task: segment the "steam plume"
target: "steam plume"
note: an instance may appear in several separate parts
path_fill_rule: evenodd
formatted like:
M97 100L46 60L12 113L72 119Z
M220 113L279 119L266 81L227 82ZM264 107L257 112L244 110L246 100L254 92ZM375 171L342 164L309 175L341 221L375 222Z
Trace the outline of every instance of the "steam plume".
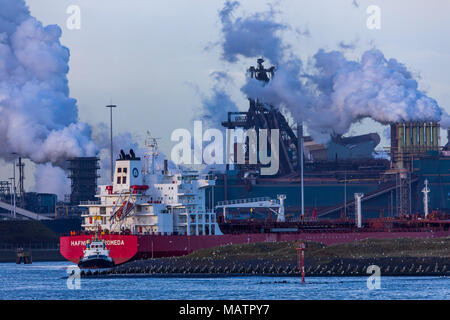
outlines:
M221 123L225 119L227 118L227 113L230 112L238 111L238 108L227 92L225 87L232 83L232 79L224 72L214 72L210 75L213 79L214 83L211 96L201 96L202 104L202 108L200 117L204 122L206 126L219 129L222 128Z
M69 54L69 50L60 44L61 29L55 25L44 26L32 16L23 0L0 0L0 157L10 160L12 151L35 162L40 163L51 162L55 164L60 164L68 157L93 155L98 150L90 138L90 127L85 123L79 122L76 100L70 97L67 78Z
M238 17L233 20L233 13L241 4L237 1L226 1L224 7L219 13L220 18L222 25L223 40L222 47L222 55L223 59L229 62L236 62L239 56L248 57L263 56L269 59L273 63L277 63L281 60L283 52L287 49L278 34L289 27L275 21L275 12L272 7L268 12L258 13L245 17Z
M70 182L63 169L68 158L99 155L103 159L109 160L109 137L106 125L98 124L93 131L87 123L78 121L78 112L77 101L70 97L67 76L69 69L68 65L70 54L69 49L60 44L61 29L56 25L44 26L32 16L24 0L0 0L0 158L11 161L13 152L18 156L29 159L37 164L35 171L35 188L40 192L56 192L60 198L69 191ZM137 149L137 145L129 132L115 136L115 150L131 148ZM109 176L109 161L102 160L102 178Z
M267 12L231 19L232 14L240 3L227 1L219 14L222 23L223 41L223 60L234 63L239 56L258 58L262 56L268 57L273 64L279 62L274 78L266 84L249 77L241 90L245 95L280 108L286 107L296 119L306 122L309 131L316 139L322 141L331 134L345 134L352 124L369 117L383 124L402 121L441 121L442 127L449 127L449 115L440 107L436 101L418 88L418 84L406 66L395 59L387 59L380 50L372 49L364 52L359 60L348 60L342 52L319 49L313 57L313 69L306 71L300 58L292 51L290 46L283 43L281 33L291 28L274 20L273 7Z

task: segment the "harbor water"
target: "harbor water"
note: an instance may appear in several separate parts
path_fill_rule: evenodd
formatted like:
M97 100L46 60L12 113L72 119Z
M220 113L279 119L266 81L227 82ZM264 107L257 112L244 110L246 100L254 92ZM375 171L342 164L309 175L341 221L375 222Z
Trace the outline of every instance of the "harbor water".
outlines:
M403 300L418 299L450 299L450 278L440 277L386 277L380 276L379 289L368 286L367 277L311 277L306 279L306 283L301 283L301 279L290 277L268 277L258 276L197 278L187 277L147 277L89 278L71 279L67 270L75 265L67 262L36 262L30 265L17 265L13 263L0 263L0 299L26 300L33 299L61 299L65 300L80 299L185 299L189 300L228 299L253 299L257 300L264 299L364 299L368 300L385 299L399 299Z

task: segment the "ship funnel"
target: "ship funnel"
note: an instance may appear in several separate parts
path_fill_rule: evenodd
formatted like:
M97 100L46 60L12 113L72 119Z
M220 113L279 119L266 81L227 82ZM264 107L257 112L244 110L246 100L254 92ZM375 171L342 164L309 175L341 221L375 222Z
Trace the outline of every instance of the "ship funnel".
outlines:
M142 172L141 159L132 152L131 154L121 154L120 158L116 160L115 167L113 183L113 188L114 192L118 192L130 190L133 186L142 186L144 182L143 181L143 176Z

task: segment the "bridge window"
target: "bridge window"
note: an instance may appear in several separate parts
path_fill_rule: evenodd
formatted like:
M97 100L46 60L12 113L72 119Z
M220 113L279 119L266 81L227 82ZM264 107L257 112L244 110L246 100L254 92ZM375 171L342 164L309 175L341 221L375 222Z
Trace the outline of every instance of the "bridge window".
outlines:
M126 184L126 179L125 175L122 179L122 183L125 184Z
M119 173L123 172L122 171L122 168L118 168L117 171Z
M121 182L121 177L117 177L117 184L120 184Z

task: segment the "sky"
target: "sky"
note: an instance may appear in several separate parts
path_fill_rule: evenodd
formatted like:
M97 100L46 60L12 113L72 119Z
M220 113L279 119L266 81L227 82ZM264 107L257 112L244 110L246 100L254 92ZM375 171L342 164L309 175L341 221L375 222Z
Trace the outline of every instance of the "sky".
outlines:
M236 104L243 112L249 106L246 98L239 89L245 81L245 70L256 61L245 58L233 64L222 61L220 46L214 44L221 42L221 27L218 13L225 1L208 0L26 0L32 15L45 24L58 24L62 30L61 43L70 50L70 70L68 74L70 96L78 101L79 120L93 125L109 121L109 110L104 106L111 103L119 106L114 111L114 132L131 132L142 145L147 130L160 139L160 148L168 155L174 143L170 141L170 135L177 127L192 130L193 121L200 112L202 97L211 95L213 84L210 74L216 71L226 71L234 80L229 89ZM285 40L305 62L320 48L328 50L338 49L340 43L354 46L354 49L344 51L349 58L358 59L365 50L375 47L381 50L387 58L394 58L405 64L418 80L420 89L436 100L441 107L450 112L450 20L448 16L450 5L449 1L373 0L289 0L275 1L245 0L238 11L250 13L266 10L269 5L276 5L278 19L291 27L292 32L287 32ZM388 140L382 136L384 127L368 120L351 127L350 134L361 134L376 131L383 137L380 147L388 147ZM371 4L381 8L381 29L371 29L366 27L367 9ZM80 6L81 29L69 30L66 23L70 15L66 11L70 5ZM0 161L0 180L6 180L12 175L10 165ZM33 165L27 162L26 187L33 186ZM441 143L447 143L446 134L441 132Z

